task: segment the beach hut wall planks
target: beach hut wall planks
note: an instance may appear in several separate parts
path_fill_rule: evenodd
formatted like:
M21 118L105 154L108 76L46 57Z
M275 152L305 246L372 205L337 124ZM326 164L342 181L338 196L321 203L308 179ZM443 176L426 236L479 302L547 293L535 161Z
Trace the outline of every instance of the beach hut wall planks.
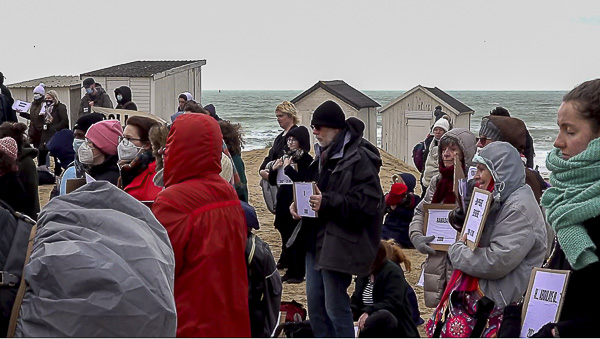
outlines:
M377 145L377 107L381 106L372 99L363 93L357 90L341 80L336 80L332 81L320 81L310 88L291 100L298 110L301 124L307 127L311 131L310 126L310 122L314 111L319 105L330 99L340 105L347 118L352 116L358 118L365 123L364 138L370 141L373 145ZM311 139L314 143L313 137L311 132Z
M425 139L435 121L433 113L437 105L442 106L442 111L450 116L454 127L470 129L470 120L473 110L450 95L436 87L431 88L418 85L381 108L379 112L382 116L382 125L381 148L409 165L414 166L412 158L412 149L419 142Z
M170 116L176 112L179 94L183 92L190 92L196 101L201 103L201 67L206 64L206 60L173 61L169 60L166 61L135 61L98 70L84 73L80 75L80 82L91 76L96 82L101 84L108 94L116 108L116 102L114 90L121 86L129 86L132 91L132 100L136 103L138 110L152 113L170 122ZM80 98L84 93L82 89Z
M45 91L54 90L56 91L61 102L66 105L71 127L73 126L75 122L72 117L77 114L79 107L81 96L81 81L79 80L79 76L50 76L7 85L10 90L12 95L15 100L19 100L26 101L31 103L33 100L33 89L41 83L45 83ZM27 120L23 118L19 117L19 121L23 122L27 124Z

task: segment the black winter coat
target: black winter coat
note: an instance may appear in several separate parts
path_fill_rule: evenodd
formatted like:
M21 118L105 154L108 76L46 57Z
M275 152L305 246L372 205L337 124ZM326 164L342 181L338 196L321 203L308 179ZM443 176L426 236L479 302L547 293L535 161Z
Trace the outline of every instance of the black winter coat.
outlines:
M398 205L395 209L387 208L387 213L382 228L382 239L393 239L403 248L414 248L408 234L409 230L409 226L413 218L415 208L422 199L414 194L410 193L407 197L406 201Z
M42 126L46 125L48 127L42 129L41 134L41 138L39 146L39 150L47 150L47 144L54 135L60 130L69 128L69 120L66 105L59 103L55 104L52 110L51 114L52 118L52 122L47 124L44 121L44 116L39 116L43 124Z
M308 250L315 253L315 269L325 269L355 275L368 275L379 246L383 214L385 206L379 176L379 171L382 163L378 149L362 137L365 123L352 116L345 121L347 126L324 152L333 154L330 156L319 152L309 167L310 176L322 193L322 201L317 218L302 218L302 227L308 231Z
M121 109L137 111L137 106L132 100L132 96L131 89L126 86L122 86L116 89L115 90L115 98L117 94L121 94L123 98L122 99L121 101L117 101L117 104L116 109Z
M33 219L36 219L35 209L34 207L35 197L32 195L27 193L20 180L17 172L11 172L0 175L0 200L2 200L12 207L15 211L20 212L25 214Z
M371 314L380 310L386 310L393 314L398 321L398 328L397 337L418 337L418 330L413 320L410 302L408 298L409 285L400 266L387 259L375 277L373 288L373 305L363 305L362 294L368 282L370 274L356 278L355 283L355 290L351 297L351 307L354 317L355 321L364 313Z
M33 148L25 147L19 152L17 163L19 171L18 174L27 196L34 196L34 201L33 206L35 215L29 216L35 220L37 215L40 211L38 184L39 184L38 177L37 167L34 160L38 155L38 150Z
M86 114L93 113L89 104L89 100L94 102L94 106L98 107L113 108L113 104L109 96L104 89L97 84L97 94L93 97L87 93L81 98L78 114L75 121L80 117Z
M90 168L89 173L96 181L100 180L104 180L109 182L116 186L118 182L120 175L119 167L117 166L118 158L117 154L109 157L101 164L97 165Z
M284 153L287 148L286 135L285 137L284 132L281 132L275 139L272 146L267 155L264 159L258 171L265 169L268 162L275 160L279 158L284 155ZM290 129L290 130L298 127L294 124Z

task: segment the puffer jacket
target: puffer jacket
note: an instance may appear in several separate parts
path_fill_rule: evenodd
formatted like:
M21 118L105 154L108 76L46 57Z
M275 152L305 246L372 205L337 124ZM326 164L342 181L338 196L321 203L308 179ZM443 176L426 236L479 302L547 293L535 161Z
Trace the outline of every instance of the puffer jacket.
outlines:
M445 251L436 251L436 255L428 255L424 265L424 296L426 307L437 307L443 292L452 272L452 268L448 263ZM448 138L452 138L456 140L463 153L465 170L472 164L472 159L476 151L476 140L474 135L468 130L461 128L455 128L446 133L440 140L440 142ZM424 222L424 204L430 204L436 189L438 183L441 178L440 173L433 177L422 201L417 205L413 219L409 227L409 236L411 240L416 236L423 236ZM441 159L441 148L438 148L438 159Z
M495 306L501 308L520 299L527 288L532 268L543 265L547 245L546 230L543 216L530 187L525 184L525 170L519 154L514 147L505 142L494 142L483 148L479 155L492 170L495 186L492 193L493 201L480 240L479 246L473 251L462 242L457 242L449 248L448 255L453 267L479 279L479 285L483 293L495 302Z
M218 123L208 115L189 113L177 118L170 129L164 156L164 177L165 189L161 191L152 207L152 211L167 231L175 254L175 296L178 320L177 337L249 337L251 333L248 303L248 283L245 256L247 230L244 213L233 186L220 177L222 145L222 135Z
M432 178L439 173L439 158L438 146L440 142L434 138L431 143L429 147L429 153L426 159L425 166L423 173L422 180L422 184L427 188L431 182Z

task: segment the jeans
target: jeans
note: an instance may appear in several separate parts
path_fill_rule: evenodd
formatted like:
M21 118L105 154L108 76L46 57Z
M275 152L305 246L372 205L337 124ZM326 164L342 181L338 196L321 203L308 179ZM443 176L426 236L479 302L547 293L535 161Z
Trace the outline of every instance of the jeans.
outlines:
M342 337L351 338L355 337L352 313L350 305L350 298L347 291L353 277L349 274L328 270L317 270L314 268L315 260L315 253L309 250L306 254L306 291L308 306L308 313L311 326L315 337Z

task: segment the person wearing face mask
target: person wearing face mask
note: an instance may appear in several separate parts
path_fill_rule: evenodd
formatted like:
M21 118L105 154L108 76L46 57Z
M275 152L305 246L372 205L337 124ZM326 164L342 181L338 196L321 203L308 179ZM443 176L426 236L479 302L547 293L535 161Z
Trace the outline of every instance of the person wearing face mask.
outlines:
M69 125L67 110L66 106L60 102L58 95L53 89L45 93L43 123L39 147L38 166L47 168L47 163L46 163L49 152L47 145L50 140L55 134L57 132L63 129L68 129ZM60 165L56 156L54 156L54 173L57 177L61 174L62 170Z
M113 108L113 104L109 96L101 86L100 84L95 82L94 78L87 78L83 81L82 86L85 90L85 94L81 100L77 118L92 112L92 106L100 107Z
M119 164L121 168L121 175L119 187L124 187L124 190L138 200L149 203L153 202L158 194L163 189L154 184L153 179L156 173L156 160L152 153L151 143L149 137L149 132L152 127L160 123L150 118L138 116L133 116L128 119L117 149L119 158Z
M115 96L117 103L116 109L121 109L137 111L138 109L136 104L132 100L132 96L131 89L126 86L122 86L114 90Z
M39 147L44 121L44 115L42 109L45 103L44 99L45 97L45 85L41 83L33 89L33 100L30 107L29 112L25 112L19 111L19 115L29 121L28 136L30 141L34 148L39 149Z
M123 130L118 120L105 120L94 124L89 129L85 135L86 141L78 148L78 158L81 163L88 166L87 173L97 181L102 180L108 181L117 186L120 175L118 164L118 150L119 140L123 135Z

